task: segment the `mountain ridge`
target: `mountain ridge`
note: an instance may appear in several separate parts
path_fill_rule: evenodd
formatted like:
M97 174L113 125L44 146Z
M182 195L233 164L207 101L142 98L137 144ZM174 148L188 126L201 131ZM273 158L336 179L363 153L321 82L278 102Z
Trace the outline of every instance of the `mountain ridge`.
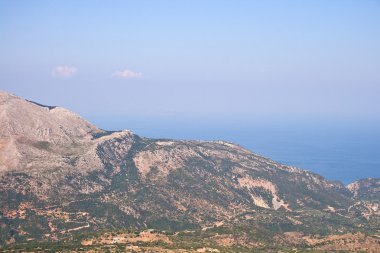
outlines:
M0 102L0 213L3 235L0 239L0 245L31 240L61 240L65 235L101 229L152 229L179 231L223 226L227 228L240 227L246 237L253 228L256 237L261 233L269 233L275 236L286 232L299 231L306 234L333 234L342 231L349 233L358 231L375 232L380 222L380 192L374 188L377 179L354 182L346 187L342 183L330 181L315 173L284 165L256 154L238 145L223 141L192 141L144 138L127 130L114 132L102 130L64 108L44 106L1 92Z

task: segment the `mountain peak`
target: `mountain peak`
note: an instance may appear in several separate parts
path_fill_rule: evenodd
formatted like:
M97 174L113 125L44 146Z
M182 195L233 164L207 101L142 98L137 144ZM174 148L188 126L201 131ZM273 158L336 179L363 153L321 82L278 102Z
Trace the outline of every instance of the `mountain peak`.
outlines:
M11 94L4 92L0 92L0 136L5 137L13 135L20 135L27 136L28 138L44 140L61 136L62 137L83 137L92 133L102 131L76 114L62 107L50 106L46 106L35 102L29 101Z
M3 91L0 90L0 104L4 103L10 99L21 99L21 98L7 92Z
M32 102L5 92L0 92L0 171L19 170L23 170L33 168L43 168L47 166L55 166L54 159L58 161L62 160L69 155L83 155L83 153L88 152L92 144L93 134L105 132L99 129L73 112L61 107L44 106L38 103ZM59 162L56 165L62 166ZM50 162L46 163L47 159Z

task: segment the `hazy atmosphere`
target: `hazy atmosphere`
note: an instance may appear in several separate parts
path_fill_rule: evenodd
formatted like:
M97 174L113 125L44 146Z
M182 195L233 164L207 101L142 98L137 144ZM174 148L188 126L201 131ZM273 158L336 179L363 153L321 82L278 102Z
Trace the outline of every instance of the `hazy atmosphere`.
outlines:
M375 1L115 1L111 3L104 1L0 1L0 89L44 104L65 106L102 128L114 130L128 128L139 134L155 137L198 139L224 139L240 143L254 151L288 163L314 169L333 179L342 177L341 173L323 171L315 164L295 162L295 157L317 158L349 147L348 156L360 160L362 156L355 158L359 151L371 150L367 155L374 159L365 176L379 176L375 169L380 165L378 149L380 110L380 3ZM300 147L297 137L308 141L309 148ZM335 167L339 171L347 169L339 162ZM363 166L357 163L356 170L363 171ZM349 181L360 176L339 179Z

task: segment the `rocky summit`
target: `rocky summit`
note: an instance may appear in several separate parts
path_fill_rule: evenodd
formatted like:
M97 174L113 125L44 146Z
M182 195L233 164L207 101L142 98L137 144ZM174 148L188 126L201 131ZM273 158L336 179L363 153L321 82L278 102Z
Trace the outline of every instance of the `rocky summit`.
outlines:
M281 164L256 154L238 145L223 141L190 141L146 138L127 131L106 131L98 128L74 113L61 107L41 105L4 92L0 92L0 245L4 250L25 249L30 246L64 251L64 247L56 248L64 242L74 251L79 249L100 250L106 245L108 250L160 252L224 252L250 251L254 249L266 251L299 248L318 250L351 250L360 249L371 252L380 252L380 179L364 179L346 186L339 182L329 181L314 173Z

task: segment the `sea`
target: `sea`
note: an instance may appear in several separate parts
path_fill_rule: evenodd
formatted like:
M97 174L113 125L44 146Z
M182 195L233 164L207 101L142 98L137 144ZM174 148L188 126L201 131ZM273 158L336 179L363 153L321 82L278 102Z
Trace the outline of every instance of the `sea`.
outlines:
M170 119L166 120L129 119L125 120L100 119L96 123L106 129L114 130L119 129L129 129L142 136L157 138L169 138L187 140L223 140L232 142L244 147L255 153L266 157L286 165L294 166L317 173L330 180L338 180L345 184L364 178L380 178L380 124L349 122L328 123L324 122L290 122L285 123L280 121L260 122L237 120L211 120L207 119L181 120Z

